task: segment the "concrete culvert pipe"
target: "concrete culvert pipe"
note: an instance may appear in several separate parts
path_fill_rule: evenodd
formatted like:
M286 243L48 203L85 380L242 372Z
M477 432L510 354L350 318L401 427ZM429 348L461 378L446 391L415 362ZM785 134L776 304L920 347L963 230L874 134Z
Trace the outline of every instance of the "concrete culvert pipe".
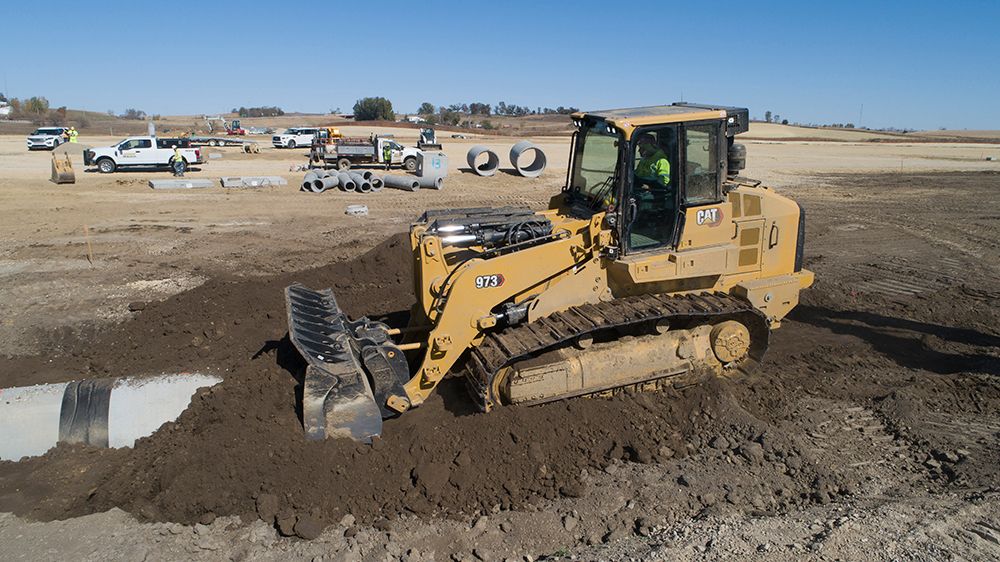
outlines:
M137 439L151 435L165 423L175 420L188 406L197 389L212 386L222 381L218 377L199 374L172 374L145 378L99 379L1 389L0 413L0 460L16 461L27 456L41 455L58 443L81 444L102 447L132 447Z
M547 161L544 152L529 141L520 141L511 148L509 156L511 164L520 175L531 178L538 177L546 167ZM533 152L533 158L528 163L527 161Z
M301 191L312 191L312 182L317 179L319 179L319 174L315 171L310 171L305 174L301 186Z
M379 177L373 175L369 180L371 187L372 192L377 192L382 190L384 184L383 180Z
M467 162L470 168L477 174L484 177L493 176L497 171L499 167L499 158L496 153L484 146L480 145L476 145L471 148L467 154ZM476 163L480 156L485 153L487 159L481 165Z
M364 193L371 191L371 185L369 181L360 173L354 172L348 172L351 178L355 183L357 187L357 191Z
M340 187L344 191L348 192L352 192L356 190L357 184L354 182L349 174L345 172L339 172L337 175Z
M360 173L365 180L369 180L369 182L374 175L373 171L368 170L364 170L360 172Z
M438 190L442 189L443 183L443 178L439 176L434 177L422 177L418 178L419 188L430 188Z
M337 178L329 177L324 178L313 180L312 185L312 191L315 193L321 193L328 189L338 186L338 182Z
M385 187L400 189L408 191L417 191L420 187L419 182L417 178L411 176L389 175L384 175L382 179Z

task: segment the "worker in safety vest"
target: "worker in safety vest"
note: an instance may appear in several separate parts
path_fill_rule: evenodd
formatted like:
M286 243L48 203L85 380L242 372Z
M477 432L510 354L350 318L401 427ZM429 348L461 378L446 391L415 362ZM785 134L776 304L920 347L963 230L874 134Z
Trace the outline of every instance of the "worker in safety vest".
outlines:
M392 149L389 143L387 141L383 146L383 157L385 165L385 169L388 170L390 169L392 156Z
M664 187L670 185L670 163L662 149L656 145L653 135L645 132L637 138L637 149L641 158L637 164L635 170L636 184L647 188Z
M69 137L69 142L73 143L77 143L78 133L75 128L76 127L71 127L68 133Z
M183 177L186 166L184 159L177 146L172 144L173 154L168 161L175 177Z

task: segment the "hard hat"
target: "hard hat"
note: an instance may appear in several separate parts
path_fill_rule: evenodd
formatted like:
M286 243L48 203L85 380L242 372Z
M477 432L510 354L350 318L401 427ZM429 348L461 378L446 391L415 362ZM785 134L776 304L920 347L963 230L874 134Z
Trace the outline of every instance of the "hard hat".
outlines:
M177 147L177 145L172 145L171 148L176 149Z

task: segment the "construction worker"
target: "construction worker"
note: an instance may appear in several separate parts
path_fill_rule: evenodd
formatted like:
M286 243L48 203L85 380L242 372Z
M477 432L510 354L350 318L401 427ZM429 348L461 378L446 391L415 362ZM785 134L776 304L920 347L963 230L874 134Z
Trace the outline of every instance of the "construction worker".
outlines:
M655 139L651 133L642 133L637 140L637 149L641 157L636 166L635 173L637 184L641 184L648 189L656 187L667 187L670 183L670 163L662 149L656 145Z
M392 148L387 141L383 146L383 157L385 165L385 168L387 171L390 170L392 155Z
M76 129L74 129L76 128L71 126L68 133L69 137L69 142L72 143L77 143L78 141L78 133Z
M170 158L169 163L175 177L183 177L186 166L184 159L177 146L178 145L172 145L173 150L173 154Z

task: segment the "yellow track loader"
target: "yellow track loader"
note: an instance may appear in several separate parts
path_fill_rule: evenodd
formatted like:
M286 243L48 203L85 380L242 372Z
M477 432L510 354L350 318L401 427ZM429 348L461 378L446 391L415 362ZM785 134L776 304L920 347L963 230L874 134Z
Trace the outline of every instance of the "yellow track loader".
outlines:
M741 108L677 103L661 106L577 113L565 186L544 211L508 207L428 210L410 229L416 301L407 327L394 327L366 318L350 320L339 308L331 289L316 291L297 284L285 288L290 339L308 363L303 390L303 423L309 438L348 437L365 443L381 433L382 421L422 404L451 369L465 373L472 399L483 411L509 404L537 404L566 398L690 383L704 376L724 376L752 369L767 349L769 334L797 304L800 290L812 285L813 273L802 268L805 218L798 204L739 174L747 152L733 137L748 129L748 110Z

